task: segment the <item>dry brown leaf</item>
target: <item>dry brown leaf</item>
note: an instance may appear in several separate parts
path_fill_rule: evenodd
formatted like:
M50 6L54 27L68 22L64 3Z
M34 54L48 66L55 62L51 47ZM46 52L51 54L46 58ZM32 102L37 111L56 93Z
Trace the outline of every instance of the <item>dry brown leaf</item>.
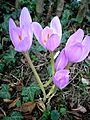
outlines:
M26 103L22 104L23 105L14 109L15 110L22 112L27 112L32 113L32 112L36 105L36 102L30 102Z
M83 119L76 116L73 117L77 120L81 120Z
M9 99L8 99L4 99L2 100L6 103L10 103L14 101Z
M4 116L4 114L0 112L0 118L1 120Z
M80 112L84 113L87 112L86 108L81 105L77 105L79 106L75 109L71 109L74 111Z
M75 116L81 119L82 115L81 117L81 114L80 114L75 111L69 111L67 112L74 115L72 116Z
M20 98L19 97L13 101L9 106L8 108L11 109L9 108L15 107L16 103Z
M43 112L46 110L45 105L43 101L38 101L37 104L38 109Z
M22 114L24 115L24 120L36 120L36 117L33 117L29 112L27 113Z

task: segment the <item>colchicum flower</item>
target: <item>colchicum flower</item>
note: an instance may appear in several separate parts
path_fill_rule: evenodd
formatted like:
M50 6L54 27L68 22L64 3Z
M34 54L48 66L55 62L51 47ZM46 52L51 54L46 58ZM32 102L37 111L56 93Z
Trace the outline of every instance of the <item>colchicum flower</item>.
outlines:
M35 35L39 42L42 46L50 51L54 51L59 45L61 40L62 35L62 31L61 24L59 20L58 16L57 16L53 18L50 24L50 27L47 26L43 29L39 23L35 22L34 21L32 25L33 27L33 31Z
M58 88L62 89L66 87L68 85L69 81L69 70L64 69L62 70L57 71L53 77L52 78L54 83Z
M25 52L29 50L31 46L32 42L32 27L31 29L32 20L28 10L26 7L24 7L21 12L20 19L20 27L17 27L14 22L13 19L10 18L9 23L9 30L10 38L14 46L16 51L21 52Z
M61 52L56 60L55 67L56 70L58 70L62 69L66 67L68 63L75 63L83 61L88 55L90 50L90 36L86 35L84 38L84 33L82 29L78 29L75 33L70 36L67 42L65 47Z

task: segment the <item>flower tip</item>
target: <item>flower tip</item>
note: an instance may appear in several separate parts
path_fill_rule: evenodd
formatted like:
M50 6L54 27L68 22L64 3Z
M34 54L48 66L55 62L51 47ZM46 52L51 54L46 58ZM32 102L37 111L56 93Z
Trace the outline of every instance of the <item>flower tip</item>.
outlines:
M77 31L82 33L83 35L84 33L84 32L80 27Z
M52 19L60 19L58 18L60 17L56 16Z
M14 21L11 17L9 20L9 29L16 28L16 26Z
M27 7L23 7L22 10L23 12L23 10L27 11L29 9Z
M14 22L12 18L9 18L9 23L10 25L13 21Z

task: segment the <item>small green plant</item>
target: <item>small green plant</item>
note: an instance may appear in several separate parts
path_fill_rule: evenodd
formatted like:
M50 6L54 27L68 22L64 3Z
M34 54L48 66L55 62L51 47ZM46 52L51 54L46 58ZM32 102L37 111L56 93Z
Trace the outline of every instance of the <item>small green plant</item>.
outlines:
M7 116L2 119L4 120L22 120L23 118L23 117L20 112L14 111L9 115L11 116Z
M51 113L51 120L59 120L60 115L58 111L56 110L52 110Z
M25 87L22 88L22 93L21 94L23 98L23 102L32 101L34 101L35 96L39 95L40 91L40 89L36 83L32 83L32 84L29 85L31 86Z
M9 91L9 85L5 84L2 84L1 88L2 88L0 91L0 98L6 99L10 99L11 97L11 95Z

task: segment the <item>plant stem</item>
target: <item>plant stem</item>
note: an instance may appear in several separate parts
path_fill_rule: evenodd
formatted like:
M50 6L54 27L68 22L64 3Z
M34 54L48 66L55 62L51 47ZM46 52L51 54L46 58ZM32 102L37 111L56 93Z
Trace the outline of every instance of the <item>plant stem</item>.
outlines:
M48 97L53 93L54 93L56 87L54 86L56 85L53 85L50 90L46 97L46 98L50 98Z
M27 61L31 68L34 74L38 84L39 84L39 86L43 93L44 98L43 99L45 102L46 100L46 93L42 82L41 81L39 76L31 60L29 56L29 53L27 52L25 52L24 55L27 60Z
M52 81L52 79L50 77L49 79L44 85L44 87L47 87Z
M50 53L51 60L52 72L52 76L54 73L54 57L53 52ZM44 87L47 87L52 81L51 77L48 82L45 83L47 84L44 84Z
M52 74L53 76L55 72L54 67L54 56L52 51L50 54L51 58L51 62L52 70ZM54 93L56 87L54 86L56 85L53 85L50 90L46 97L46 98L50 98L48 97L53 93Z
M51 62L52 70L52 75L54 75L54 71L55 73L54 68L54 55L52 51L50 54L51 58Z

